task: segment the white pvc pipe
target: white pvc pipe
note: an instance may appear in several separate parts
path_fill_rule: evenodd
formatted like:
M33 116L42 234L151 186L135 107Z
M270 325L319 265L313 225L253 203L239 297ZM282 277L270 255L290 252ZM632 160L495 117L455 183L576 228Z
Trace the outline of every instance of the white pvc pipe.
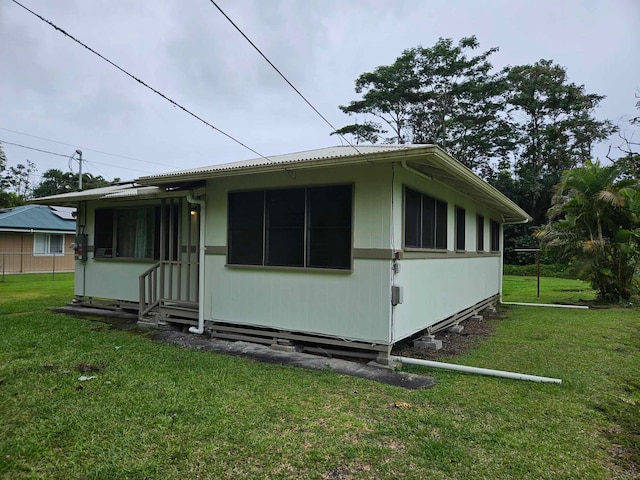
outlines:
M426 360L407 357L392 356L391 359L402 362L402 363L451 370L490 376L521 380L525 380L537 382L554 383L562 383L561 379L517 373L474 367Z
M204 276L205 252L206 247L205 240L205 232L206 204L205 200L195 199L190 193L186 198L189 203L200 205L199 220L200 225L199 234L200 240L198 273L199 277L198 302L198 327L189 327L189 333L202 334L204 331L204 314L205 274Z
M568 308L577 309L589 309L589 307L585 305L574 305L552 304L533 303L513 302L505 302L501 301L500 303L504 305L518 305L523 306L546 307Z

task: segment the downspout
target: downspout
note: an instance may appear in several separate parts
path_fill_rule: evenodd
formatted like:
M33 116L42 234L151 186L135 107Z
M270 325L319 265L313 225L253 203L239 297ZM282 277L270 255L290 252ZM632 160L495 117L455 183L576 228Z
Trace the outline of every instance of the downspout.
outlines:
M204 306L205 284L204 265L205 267L205 251L206 247L205 242L205 235L206 201L204 200L194 198L192 194L189 194L186 198L189 203L200 205L199 220L200 224L199 229L200 242L199 255L199 263L198 276L199 280L198 297L198 326L189 328L189 333L202 334L204 331Z

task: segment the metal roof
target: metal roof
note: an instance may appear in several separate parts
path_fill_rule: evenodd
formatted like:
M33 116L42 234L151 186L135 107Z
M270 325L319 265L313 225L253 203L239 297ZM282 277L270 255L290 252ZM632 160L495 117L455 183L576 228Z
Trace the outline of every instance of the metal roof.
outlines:
M28 231L59 231L63 232L74 233L76 228L76 222L74 217L62 219L52 207L37 205L26 205L0 211L0 231L4 230L13 231L23 230Z
M354 148L350 146L337 146L273 156L262 157L236 162L226 163L141 177L137 182L145 184L172 183L175 178L198 178L216 176L216 173L250 170L263 167L281 169L287 165L304 164L320 164L327 165L335 162L326 162L329 160L344 159L344 160L357 158L360 162L365 162L369 159L382 153L409 151L426 147L433 147L433 145L413 144L405 145L358 145Z
M95 189L52 196L32 200L31 203L72 203L83 200L106 199L129 199L186 195L190 184L212 178L240 175L259 174L284 170L288 172L302 169L331 167L364 164L397 163L431 179L450 186L479 204L484 205L500 214L504 223L519 223L528 221L532 218L512 201L443 150L435 145L427 144L409 144L407 145L374 145L338 146L234 162L141 177L134 182Z

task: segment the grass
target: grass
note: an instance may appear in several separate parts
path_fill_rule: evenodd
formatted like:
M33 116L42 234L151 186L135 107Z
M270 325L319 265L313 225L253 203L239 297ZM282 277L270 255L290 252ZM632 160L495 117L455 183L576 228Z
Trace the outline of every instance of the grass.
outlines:
M549 304L572 304L583 305L592 302L596 299L595 291L585 282L578 280L566 279L550 277L540 277L540 297L537 296L537 277L513 275L504 275L503 301L508 302L540 303Z
M249 360L183 349L114 329L95 321L51 313L46 308L67 302L72 294L72 277L57 277L55 282L26 274L0 285L0 478L52 478L115 479L124 478L317 478L335 479L382 478L489 479L512 478L635 478L638 458L638 419L640 356L640 312L636 309L573 310L516 306L506 311L495 335L475 350L456 359L457 363L563 378L563 385L529 383L413 367L409 370L435 376L438 383L432 390L411 391L340 375L258 363ZM573 298L575 284L562 281L545 285L545 300ZM505 277L505 296L523 302L514 292L525 287ZM389 408L393 402L406 402L411 408ZM80 375L97 377L79 382Z

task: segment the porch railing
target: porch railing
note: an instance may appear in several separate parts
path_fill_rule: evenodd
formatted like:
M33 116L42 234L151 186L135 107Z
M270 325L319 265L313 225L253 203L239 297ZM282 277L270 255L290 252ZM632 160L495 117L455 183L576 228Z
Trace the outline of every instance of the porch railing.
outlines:
M194 261L161 261L151 267L139 276L139 317L143 318L159 306L162 301L198 302L198 263Z

